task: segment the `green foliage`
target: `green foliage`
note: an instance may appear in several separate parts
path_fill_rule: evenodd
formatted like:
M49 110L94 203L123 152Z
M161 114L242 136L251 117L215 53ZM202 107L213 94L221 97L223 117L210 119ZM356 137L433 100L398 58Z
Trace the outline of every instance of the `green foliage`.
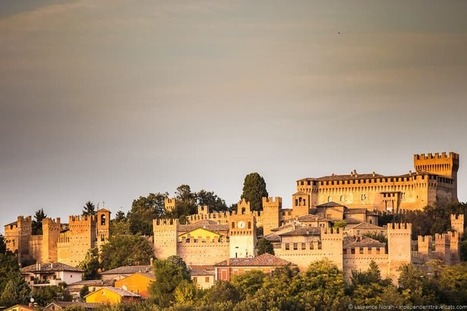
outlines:
M43 307L53 301L71 301L72 297L69 292L67 288L65 283L61 283L57 286L53 285L49 286L38 287L33 291L32 296L34 300L38 305Z
M30 290L20 272L19 267L16 256L10 251L5 251L4 253L0 253L0 305L9 307L10 306L19 303L26 303L30 292Z
M90 201L87 201L83 207L82 216L89 216L96 215L96 208L94 204Z
M7 250L6 244L5 243L4 236L0 234L0 254L5 254Z
M101 267L105 270L113 269L121 266L132 265L142 265L149 264L151 256L153 258L153 251L152 244L145 237L137 235L129 235L123 236L114 236L110 238L108 242L102 246L101 259Z
M149 236L153 234L153 219L162 217L164 214L164 199L168 197L168 193L151 193L146 197L140 196L139 198L133 201L131 209L128 214L129 227L131 234L139 234Z
M33 221L32 222L32 234L35 235L41 235L42 233L42 220L46 218L47 218L47 216L42 208L35 212Z
M333 227L336 228L345 228L347 226L347 222L344 220L337 220L336 222L335 220Z
M274 255L275 253L274 254L273 244L268 240L264 238L260 238L257 243L257 255L261 255L265 253L268 253Z
M203 190L202 190L196 193L196 195L198 205L205 205L209 207L210 211L215 212L222 211L226 211L229 209L228 208L224 200L218 197L214 192L210 192Z
M205 302L209 305L213 305L217 304L219 305L223 303L229 303L227 302L237 303L240 299L240 294L238 290L232 283L224 281L217 281L212 287L207 290L205 297Z
M262 210L262 197L268 197L268 193L266 189L266 183L261 175L255 172L256 173L251 173L246 176L244 180L243 189L242 196L241 194L241 199L245 199L246 201L250 202L250 207L252 211L258 211Z
M264 280L266 276L264 272L258 270L254 270L246 273L234 276L231 281L232 285L236 287L240 293L240 297L243 301L246 297L252 296L263 286Z
M81 299L82 299L87 295L90 293L89 287L86 285L84 285L81 289L79 293Z
M408 264L400 267L399 285L399 289L401 292L403 297L410 303L416 305L434 305L439 303L438 296L438 285L436 280L432 278L432 275L428 273L426 269L423 270L413 265Z
M175 290L179 285L186 287L186 284L191 282L190 274L184 261L178 256L171 256L165 260L155 260L153 265L156 281L150 284L149 288L150 298L158 305L163 308L171 306L175 301ZM184 289L182 287L177 294L179 299L182 299Z
M448 231L450 228L450 214L462 214L467 218L467 203L449 203L451 204L430 206L425 207L423 211L409 211L402 214L393 215L393 221L398 222L403 222L412 223L412 239L416 240L418 235L433 235L436 233L442 233Z
M388 287L393 285L390 279L382 279L381 276L380 271L377 265L374 261L371 261L368 270L363 272L359 271L352 271L352 274L350 288L350 295L352 298L354 304L361 305L377 305L382 303L383 299L383 294Z
M100 266L99 259L98 248L91 248L93 249L89 249L83 262L80 263L79 267L84 270L83 277L84 280L95 280L100 278L99 270Z

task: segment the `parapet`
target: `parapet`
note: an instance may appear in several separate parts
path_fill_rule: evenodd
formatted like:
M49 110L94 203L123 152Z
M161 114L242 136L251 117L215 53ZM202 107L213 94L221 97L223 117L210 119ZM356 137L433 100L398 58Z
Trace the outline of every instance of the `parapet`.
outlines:
M75 224L81 222L86 223L94 221L97 221L97 219L95 215L90 216L72 215L73 216L69 216L69 224Z
M391 223L387 225L388 231L399 232L407 232L411 233L412 224L410 223Z
M446 159L450 158L455 159L459 159L459 154L453 152L449 152L449 154L445 153L447 152L442 152L441 154L439 153L431 154L433 153L423 154L414 154L414 159L417 160L422 160L441 159Z
M278 204L276 203L282 204L282 198L280 197L263 197L262 200L263 205L266 204L270 203L274 203Z
M153 221L153 225L154 229L157 225L157 227L170 226L178 226L179 222L179 220L177 219L154 219Z

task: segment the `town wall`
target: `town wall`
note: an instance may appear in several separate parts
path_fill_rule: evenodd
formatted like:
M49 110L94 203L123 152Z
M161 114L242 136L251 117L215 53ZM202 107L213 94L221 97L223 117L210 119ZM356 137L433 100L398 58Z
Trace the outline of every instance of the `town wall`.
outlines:
M230 248L228 239L224 238L224 239L213 240L209 239L191 239L179 241L177 244L177 254L189 265L213 265L224 260L229 257Z
M349 282L352 275L352 270L359 271L367 271L370 264L373 260L377 264L383 278L389 277L389 273L388 254L385 247L357 247L353 248L345 248L343 251L343 266L344 278Z

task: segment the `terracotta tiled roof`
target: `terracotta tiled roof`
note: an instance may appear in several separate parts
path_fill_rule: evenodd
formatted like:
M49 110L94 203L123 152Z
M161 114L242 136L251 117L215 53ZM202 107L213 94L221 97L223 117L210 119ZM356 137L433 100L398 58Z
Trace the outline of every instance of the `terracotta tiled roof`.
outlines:
M140 265L136 266L124 266L109 270L101 273L102 275L121 274L133 274L138 272L145 273L152 271L152 266L150 265Z
M309 214L308 215L300 216L298 219L298 221L303 222L311 222L322 221L324 222L329 221L329 220L323 217L317 215L313 215Z
M209 276L214 275L214 266L210 265L191 265L193 266L189 266L190 274L192 276Z
M382 227L372 224L365 222L363 222L353 227L353 229L365 229L382 230L386 230L386 228Z
M269 241L272 242L280 242L281 240L280 236L274 233L272 233L270 234L265 236L264 238Z
M56 262L58 263L45 263L35 264L28 266L24 267L20 269L21 273L25 273L32 272L34 273L49 272L66 271L83 272L83 270L78 268L74 267L61 263Z
M56 310L58 309L53 307L59 307L59 309L64 309L72 306L81 307L85 309L94 309L101 308L103 304L99 303L91 303L79 302L59 301L55 301L50 303L43 309L46 310Z
M373 239L365 236L361 236L363 237L345 237L344 240L344 248L363 247L385 247L386 244Z
M94 291L85 296L86 297L91 295L97 292L97 291L108 290L113 292L117 294L121 297L131 297L136 298L141 297L141 296L137 294L120 288L110 287L104 287L106 288L102 288L96 291Z
M231 258L228 260L222 261L214 266L285 266L290 264L290 262L277 257L268 253L265 253L259 256L247 258Z
M278 235L280 236L319 236L321 233L321 229L317 227L316 227L302 226L304 227L299 227L294 230L284 233Z
M306 195L308 194L302 191L297 191L299 192L295 192L293 195L293 196L298 195Z

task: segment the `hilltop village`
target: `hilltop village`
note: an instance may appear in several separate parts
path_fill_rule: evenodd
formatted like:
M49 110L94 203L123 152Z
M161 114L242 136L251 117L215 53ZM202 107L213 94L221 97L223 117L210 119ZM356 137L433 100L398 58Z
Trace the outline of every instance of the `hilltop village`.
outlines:
M333 175L316 178L304 178L296 181L296 191L292 196L292 206L284 209L281 197L263 197L262 202L262 211L251 211L250 202L241 199L233 212L210 212L210 206L199 206L197 214L189 216L183 225L178 219L154 219L152 241L155 259L164 259L175 255L181 257L192 271L192 279L202 283L203 288L212 286L216 280L230 280L231 276L256 268L269 271L276 266L291 264L304 271L311 263L326 258L336 265L343 272L346 279L350 279L352 270L365 270L374 261L384 277L397 280L400 266L407 263L422 264L432 259L438 259L449 265L460 262L459 243L464 231L464 215L450 215L451 231L433 236L421 236L412 241L412 223L390 223L384 226L379 226L379 218L382 213L397 214L407 211L421 210L428 205L457 201L457 174L459 167L459 154L452 153L420 154L414 155L414 171L403 175L385 176L374 173L360 174L355 171L348 175ZM31 271L40 271L41 267L59 266L76 267L84 260L89 249L96 247L100 249L110 239L110 210L100 208L94 216L70 216L67 224L58 219L45 218L42 222L42 235L32 235L32 216L19 216L17 220L4 226L5 242L8 249L16 253L20 262L26 260L37 262ZM274 256L257 255L258 232L273 245ZM175 207L175 199L166 198L164 208L168 211ZM382 242L370 236L384 236L388 242Z

